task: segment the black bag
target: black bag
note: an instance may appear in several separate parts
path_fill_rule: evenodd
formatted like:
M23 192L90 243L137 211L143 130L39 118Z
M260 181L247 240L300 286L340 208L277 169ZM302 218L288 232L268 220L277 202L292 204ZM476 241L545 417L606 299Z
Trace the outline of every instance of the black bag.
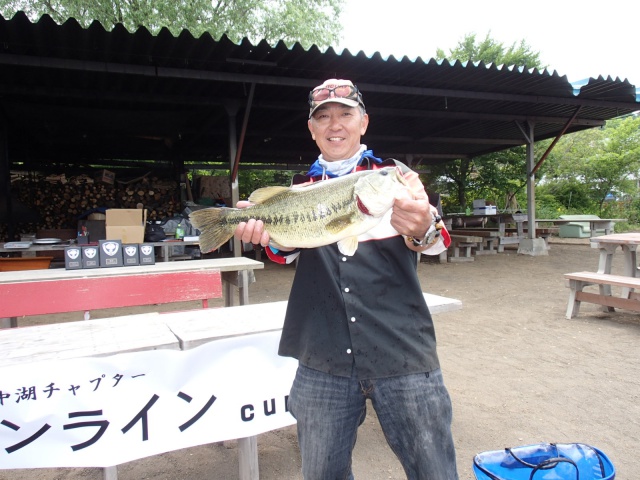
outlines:
M145 242L157 242L165 240L167 237L162 225L158 224L147 224L145 228L145 232L144 237Z

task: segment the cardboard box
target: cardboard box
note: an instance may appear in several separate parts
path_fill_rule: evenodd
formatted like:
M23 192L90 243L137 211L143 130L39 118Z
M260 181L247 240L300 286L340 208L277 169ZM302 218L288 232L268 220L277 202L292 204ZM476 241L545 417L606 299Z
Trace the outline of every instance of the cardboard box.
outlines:
M497 214L496 206L483 206L485 207L474 208L474 215L493 215Z
M99 245L100 267L122 267L123 265L122 242L119 240L100 240Z
M139 259L139 244L125 244L122 246L123 252L123 266L135 266L140 264Z
M115 181L115 172L114 172L104 169L97 171L96 177L96 181L101 182L108 184L113 185Z
M82 255L81 248L76 246L66 247L64 251L65 269L82 269Z
M141 244L139 250L139 265L151 265L155 264L155 249L153 245L147 244Z
M142 209L108 209L106 212L106 240L119 240L124 244L140 244L144 242L144 237L146 222L146 210Z
M486 206L486 202L485 199L477 199L473 200L473 207L474 209L484 207Z
M96 268L100 268L100 262L99 247L94 245L88 246L81 246L82 252L82 265L84 269Z

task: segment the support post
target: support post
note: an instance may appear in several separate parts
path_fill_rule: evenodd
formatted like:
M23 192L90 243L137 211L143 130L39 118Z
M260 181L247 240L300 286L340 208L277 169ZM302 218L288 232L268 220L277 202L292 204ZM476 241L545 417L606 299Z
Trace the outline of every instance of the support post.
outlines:
M117 466L112 466L110 467L106 467L102 469L103 473L103 480L117 480Z
M237 127L236 129L237 114L239 106L235 104L227 104L226 108L228 116L229 128L229 154L230 170L232 173L235 169L235 163L237 160ZM235 207L235 206L239 200L239 190L237 176L235 179L230 176L231 188L231 207ZM242 254L242 243L234 238L232 241L233 243L233 251L234 257L240 257Z
M548 255L548 251L544 239L535 237L536 227L535 216L535 198L534 143L535 138L534 133L534 125L531 121L526 123L527 130L523 132L527 140L526 151L527 190L527 217L528 229L527 238L522 238L519 244L518 253L534 256Z
M0 222L6 222L7 228L7 236L9 241L14 240L16 234L15 223L13 219L12 210L10 184L10 165L8 153L8 141L7 124L6 120L2 114L0 114Z

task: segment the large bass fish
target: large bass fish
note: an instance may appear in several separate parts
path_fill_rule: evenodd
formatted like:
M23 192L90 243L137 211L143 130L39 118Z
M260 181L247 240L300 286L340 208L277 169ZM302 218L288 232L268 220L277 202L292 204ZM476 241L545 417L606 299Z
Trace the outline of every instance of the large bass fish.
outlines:
M237 225L252 218L263 221L274 247L307 248L323 246L337 242L341 253L352 256L358 248L358 236L376 226L391 207L397 194L407 183L398 167L386 167L378 170L367 170L298 187L266 187L254 191L248 199L255 205L245 208L209 208L195 211L190 214L191 225L200 230L200 248L205 253L218 248L232 237Z

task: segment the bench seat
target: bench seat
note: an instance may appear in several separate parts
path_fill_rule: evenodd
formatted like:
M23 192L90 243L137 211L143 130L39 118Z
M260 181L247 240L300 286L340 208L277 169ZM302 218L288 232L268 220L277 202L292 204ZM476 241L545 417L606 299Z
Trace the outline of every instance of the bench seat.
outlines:
M621 308L634 311L640 311L640 295L634 292L635 289L640 289L640 278L620 275L609 274L590 272L576 272L564 274L564 278L568 281L568 286L570 290L566 316L569 320L578 314L581 302L586 302L601 305L607 307L610 311L614 308ZM628 298L622 296L618 297L611 295L611 286L619 287L626 290L622 291L629 291ZM600 286L600 293L584 292L584 287L595 284Z

